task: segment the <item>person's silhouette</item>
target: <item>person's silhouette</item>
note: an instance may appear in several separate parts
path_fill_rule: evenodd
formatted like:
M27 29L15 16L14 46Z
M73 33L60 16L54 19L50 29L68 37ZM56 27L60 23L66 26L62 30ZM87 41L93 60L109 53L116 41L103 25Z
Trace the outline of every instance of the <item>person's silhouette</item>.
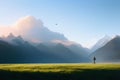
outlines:
M95 65L96 63L95 60L96 62L96 57L94 55L93 61Z

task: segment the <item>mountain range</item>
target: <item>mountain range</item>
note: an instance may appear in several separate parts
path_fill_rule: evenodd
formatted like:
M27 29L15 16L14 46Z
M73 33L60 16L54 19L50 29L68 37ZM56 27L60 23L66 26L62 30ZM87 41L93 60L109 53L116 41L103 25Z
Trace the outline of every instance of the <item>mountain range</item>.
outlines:
M120 36L116 36L113 38L108 37L104 37L104 38L99 40L95 45L92 51L94 52L88 52L90 51L86 48L84 48L80 45L76 43L72 44L74 43L68 45L69 41L55 42L46 42L36 43L29 41L26 40L21 37L23 36L15 36L11 33L6 37L0 37L0 63L83 63L92 62L92 60L95 55L96 59L96 62L120 62ZM65 44L66 43L68 44Z
M77 44L67 46L62 44L63 43L58 43L48 42L48 44L42 43L37 43L35 44L31 42L27 41L22 38L22 36L16 36L18 37L14 36L11 32L7 37L1 37L0 40L0 63L71 63L86 62L90 62L90 59L88 57L88 53L84 48L79 45L80 46L76 45Z

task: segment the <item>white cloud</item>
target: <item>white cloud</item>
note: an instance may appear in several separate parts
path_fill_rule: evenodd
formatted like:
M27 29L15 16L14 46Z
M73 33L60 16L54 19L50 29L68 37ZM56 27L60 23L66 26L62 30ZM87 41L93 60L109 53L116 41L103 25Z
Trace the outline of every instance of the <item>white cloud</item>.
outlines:
M0 33L1 37L2 35L6 36L10 33L12 33L17 36L18 35L20 35L24 38L31 40L38 41L38 40L42 41L46 41L61 40L67 40L67 38L63 37L65 36L61 34L56 32L50 31L48 28L44 27L44 26L43 22L39 19L34 18L36 17L31 16L28 16L24 17L18 20L14 25L8 26L3 26L5 27L1 26L0 27Z

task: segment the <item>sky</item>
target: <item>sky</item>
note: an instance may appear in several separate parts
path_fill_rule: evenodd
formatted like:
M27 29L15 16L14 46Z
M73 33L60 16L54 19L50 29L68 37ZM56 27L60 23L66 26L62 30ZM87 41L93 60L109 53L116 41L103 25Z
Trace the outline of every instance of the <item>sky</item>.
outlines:
M95 42L101 38L106 35L110 36L119 35L120 33L120 0L0 0L0 26L6 26L14 24L18 19L29 15L33 16L38 19L39 19L44 22L44 26L45 26L49 29L55 32L58 32L65 35L69 40L74 41L82 45L82 46L90 48Z

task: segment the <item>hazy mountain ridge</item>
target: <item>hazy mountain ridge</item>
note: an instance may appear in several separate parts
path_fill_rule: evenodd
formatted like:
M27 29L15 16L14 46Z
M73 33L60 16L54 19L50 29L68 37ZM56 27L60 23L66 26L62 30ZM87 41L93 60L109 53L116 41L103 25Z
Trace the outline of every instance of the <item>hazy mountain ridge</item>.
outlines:
M120 60L120 36L117 36L112 39L109 41L108 42L106 41L104 45L100 47L90 54L87 49L82 47L82 46L76 43L68 41L67 40L63 41L47 42L35 43L31 41L28 41L22 38L22 36L15 36L11 33L6 37L1 37L0 40L0 63L72 63L87 62L91 62L94 56L97 58L96 62L119 62ZM101 46L101 43L100 44ZM89 56L90 55L90 58Z
M89 59L87 53L84 49L84 48L81 47L80 52L76 52L68 47L69 46L66 46L60 43L56 43L50 42L52 43L49 43L53 45L44 45L44 43L38 43L40 44L36 43L35 45L32 45L34 44L28 41L23 39L22 36L14 36L11 32L7 37L3 37L3 39L1 36L0 43L0 63L56 63L60 62L64 63L69 62L75 63L73 62L89 62Z

